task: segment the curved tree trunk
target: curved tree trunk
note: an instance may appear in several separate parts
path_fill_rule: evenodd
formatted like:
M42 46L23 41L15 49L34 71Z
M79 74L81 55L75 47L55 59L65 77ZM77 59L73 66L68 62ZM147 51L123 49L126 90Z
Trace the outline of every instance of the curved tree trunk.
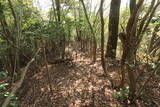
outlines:
M105 75L110 82L112 87L114 87L113 84L112 78L111 77L108 73L106 67L104 55L104 23L103 12L103 8L104 0L101 0L100 9L100 13L101 27L101 62L103 70L105 74Z

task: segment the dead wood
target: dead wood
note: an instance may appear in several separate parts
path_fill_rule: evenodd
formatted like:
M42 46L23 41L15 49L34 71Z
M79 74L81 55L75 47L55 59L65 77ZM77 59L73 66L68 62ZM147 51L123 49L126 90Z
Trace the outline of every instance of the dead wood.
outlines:
M56 64L68 62L71 62L75 59L70 58L68 59L61 59L49 60L48 61L49 64Z

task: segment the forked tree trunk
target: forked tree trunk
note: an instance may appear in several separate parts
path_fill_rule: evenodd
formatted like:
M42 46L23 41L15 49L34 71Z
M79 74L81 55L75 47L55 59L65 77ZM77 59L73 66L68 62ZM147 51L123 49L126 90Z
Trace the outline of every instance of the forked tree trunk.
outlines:
M133 96L134 95L136 88L135 76L133 71L134 67L134 64L136 60L136 53L139 46L144 33L146 30L153 16L156 9L160 4L160 1L156 1L158 2L155 4L155 0L152 1L150 6L148 10L142 19L142 20L139 25L140 26L137 26L138 14L138 12L144 1L145 0L139 0L136 6L134 6L132 7L136 7L134 9L131 7L130 6L131 14L130 19L129 19L126 30L127 34L124 35L125 39L124 45L123 48L122 63L123 68L122 71L122 80L121 84L123 87L125 80L124 82L125 74L125 70L126 72L127 70L130 82L129 88L130 86L130 93L131 91ZM132 4L134 5L134 3ZM137 30L137 34L136 32Z
M128 72L129 84L130 97L133 98L134 94L135 96L136 86L136 80L133 69L134 69L134 65L136 53L136 48L135 50L137 38L136 36L137 22L138 22L139 10L143 4L144 0L139 0L139 1L133 10L130 17L128 22L127 25L126 29L125 46L123 48L123 52L122 61L125 61L121 63L125 64L123 66L123 70L126 70L121 72L123 72L122 77L123 79L125 74L124 72L126 72L124 71ZM123 80L122 82L124 82Z

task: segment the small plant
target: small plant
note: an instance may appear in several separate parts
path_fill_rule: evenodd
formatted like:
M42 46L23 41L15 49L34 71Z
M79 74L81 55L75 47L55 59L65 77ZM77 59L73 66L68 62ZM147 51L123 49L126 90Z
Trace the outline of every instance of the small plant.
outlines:
M18 107L17 101L18 99L19 98L14 95L9 96L11 97L11 99L10 106L13 107Z
M18 107L17 100L18 99L15 95L11 95L11 93L7 91L9 87L9 83L5 82L2 84L0 84L0 101L1 99L0 104L1 104L5 98L10 97L11 99L10 106L8 107ZM0 72L0 79L3 80L7 77L7 73L5 72ZM1 101L2 101L2 102L1 103Z
M5 84L1 84L0 87L0 92L3 91L5 91L6 90L8 85L10 84L7 83L3 83Z
M2 79L6 77L7 77L7 73L5 72L0 72L0 79Z
M10 107L18 107L18 105L16 101L12 101L11 103L10 101Z
M14 95L10 94L10 92L7 92L2 95L5 97L10 97L11 98L10 105L9 103L10 107L18 107L17 101L18 99L19 98Z
M119 100L124 100L128 98L129 92L129 87L125 87L127 88L120 88L120 91L117 92L113 94L113 97Z

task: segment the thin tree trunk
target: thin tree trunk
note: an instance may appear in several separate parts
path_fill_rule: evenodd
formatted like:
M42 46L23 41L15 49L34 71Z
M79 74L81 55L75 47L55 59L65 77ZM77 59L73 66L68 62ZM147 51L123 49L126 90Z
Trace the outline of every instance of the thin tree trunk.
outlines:
M96 53L97 47L97 43L94 30L93 31L93 27L90 22L87 12L85 5L83 0L80 0L82 4L86 18L87 21L92 35L93 37L93 62L97 61L96 60Z
M60 14L61 16L60 9L60 1L59 0L55 0L56 2L56 11L57 9L56 13L57 11L57 17L59 23L61 21L61 17Z
M104 71L105 73L106 71L105 63L104 54L104 25L103 12L103 6L104 0L101 0L100 10L101 24L101 59L102 67Z
M58 20L56 16L56 11L54 3L54 0L52 0L52 5L54 16L56 22Z
M63 29L61 34L58 36L62 37L60 39L60 49L61 47L60 52L60 56L63 60L65 56L65 48L66 42L65 44L66 40L64 32L64 29L62 28ZM58 23L60 27L61 25L61 9L60 0L55 0L56 4L56 8Z
M107 75L107 78L110 82L112 87L114 87L113 84L112 79L108 73L106 67L104 55L104 23L103 12L103 8L104 0L101 0L100 8L100 12L101 26L101 62L103 70L105 74L106 77Z
M152 52L154 45L155 40L157 35L158 30L159 32L160 24L157 24L154 29L152 35L148 48L148 53Z

